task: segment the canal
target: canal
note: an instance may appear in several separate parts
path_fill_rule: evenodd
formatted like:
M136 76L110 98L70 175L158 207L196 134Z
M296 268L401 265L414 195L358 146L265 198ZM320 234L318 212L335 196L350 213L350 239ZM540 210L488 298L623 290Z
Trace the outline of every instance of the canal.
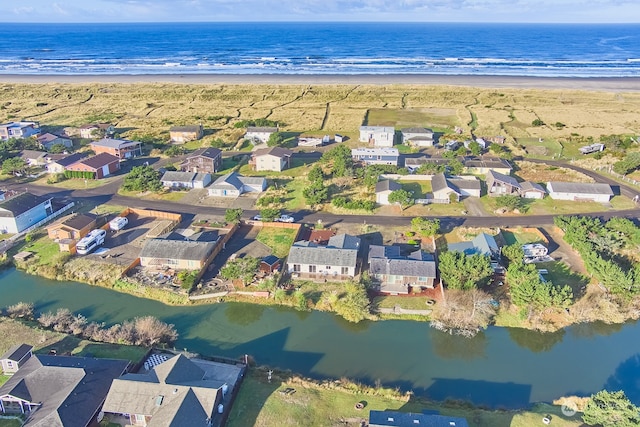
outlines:
M161 303L79 283L57 282L27 275L14 269L0 271L0 308L20 301L33 302L38 313L64 307L83 314L92 320L113 324L139 316L152 315L174 325L180 335L175 347L208 355L220 355L236 358L248 353L259 364L269 365L317 378L347 378L371 384L378 382L439 400L462 399L481 405L510 408L523 407L533 402L548 401L567 394L590 394L603 388L623 389L635 403L640 403L640 327L635 321L622 325L587 324L575 326L556 333L543 334L520 329L492 327L470 340L433 330L427 323L407 321L386 321L351 324L332 314L317 312L301 312L290 309L238 303L228 303L172 308Z

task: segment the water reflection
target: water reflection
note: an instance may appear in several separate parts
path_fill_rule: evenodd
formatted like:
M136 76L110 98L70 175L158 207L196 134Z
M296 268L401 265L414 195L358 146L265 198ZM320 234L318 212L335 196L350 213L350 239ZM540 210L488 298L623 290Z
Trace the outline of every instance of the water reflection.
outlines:
M471 360L485 357L485 352L487 343L486 334L482 331L471 338L466 338L459 335L454 335L431 328L430 327L428 334L432 344L433 352L442 359L454 359Z
M565 330L561 330L554 332L543 332L533 331L521 328L508 328L510 338L519 346L530 350L537 353L542 352L546 352L562 341L565 334Z
M259 305L251 305L235 303L227 303L224 312L225 316L230 323L243 326L247 326L260 320L265 310L265 306Z
M636 354L631 357L620 364L612 375L607 380L603 388L613 391L623 390L629 399L636 404L640 404L640 354Z
M631 322L619 324L610 324L599 321L591 323L583 323L575 325L570 328L572 335L579 338L592 338L598 336L608 336L620 332L625 325L632 324L636 322Z

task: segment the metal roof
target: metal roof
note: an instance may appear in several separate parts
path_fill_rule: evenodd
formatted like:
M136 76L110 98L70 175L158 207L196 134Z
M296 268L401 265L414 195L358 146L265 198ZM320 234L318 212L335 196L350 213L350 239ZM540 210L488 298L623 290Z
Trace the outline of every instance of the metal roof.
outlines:
M564 193L587 194L597 194L614 196L614 194L610 185L602 183L585 183L563 182L548 182L547 187L550 193Z

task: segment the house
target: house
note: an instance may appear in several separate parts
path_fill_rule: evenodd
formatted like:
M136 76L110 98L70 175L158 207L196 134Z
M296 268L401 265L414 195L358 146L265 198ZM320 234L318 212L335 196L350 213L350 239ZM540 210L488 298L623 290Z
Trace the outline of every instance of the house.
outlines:
M40 135L40 127L38 122L26 121L21 121L19 122L11 122L0 124L0 140L7 140L13 138L28 138L34 136Z
M513 169L507 160L501 158L479 157L472 157L463 159L464 172L469 174L486 175L491 170L505 175L509 175Z
M480 233L471 241L452 243L448 245L448 250L460 252L467 254L467 255L480 254L489 256L493 260L499 261L501 252L500 248L497 244L494 237L485 233Z
M400 184L395 181L389 180L383 180L376 183L375 189L376 197L376 203L383 205L387 205L391 204L388 199L390 193L394 191L398 190L402 188Z
M506 137L502 136L493 136L487 137L489 136L483 136L482 139L491 143L498 144L504 144L506 141Z
M50 196L36 196L27 192L20 193L10 192L0 194L0 233L20 233L33 225L46 218L53 213L53 209Z
M239 377L238 368L227 367L221 368L219 364L202 360L190 359L181 354L172 357L139 373L128 373L114 380L109 390L102 411L109 414L124 414L128 419L127 425L138 426L167 426L210 427L212 418L217 415L220 404L229 388L224 375L227 370L232 370L234 377Z
M404 162L405 167L412 173L415 173L422 165L427 164L443 165L447 166L450 160L445 158L439 157L432 157L422 156L420 157L405 157Z
M412 128L405 128L401 130L402 138L402 143L406 145L417 147L429 147L433 146L434 142L433 137L434 133L431 129L416 127Z
M211 261L216 252L214 252L221 238L216 232L212 239L195 240L187 239L182 236L174 238L153 238L146 241L139 255L140 263L143 267L162 268L171 268L179 270L200 270Z
M392 147L394 144L395 134L395 130L393 127L373 126L360 126L360 134L359 141L368 143L376 147Z
M528 181L520 183L520 196L524 198L537 199L543 199L547 193L545 189L539 184L534 182Z
M442 173L433 175L431 183L433 198L441 201L454 199L459 202L461 197L481 197L481 183L476 177L449 177Z
M66 167L86 157L87 153L79 152L77 153L62 155L52 155L46 156L49 160L45 167L48 173L65 173Z
M32 355L33 346L26 344L18 344L11 347L0 359L0 366L2 369L2 373L6 375L11 375L17 372Z
M142 156L142 142L125 140L121 139L104 138L100 140L92 142L89 144L91 148L96 154L107 153L119 158L120 159L126 159L139 156Z
M270 138L270 136L279 131L278 127L247 127L247 129L244 138L247 140L251 141L256 145L262 143L266 144Z
M213 174L220 170L222 163L222 154L221 150L211 147L199 149L187 156L185 160L180 166L181 171L190 172L196 172Z
M605 149L605 145L601 143L596 143L591 145L580 147L579 150L582 154L589 154L602 151Z
M519 194L521 189L520 183L518 182L516 178L493 171L494 170L489 170L486 175L486 182L488 195L495 196Z
M278 271L281 265L281 259L274 255L269 255L261 259L259 266L259 271L265 273L269 274Z
M409 293L413 290L419 290L428 288L433 289L436 278L436 264L433 255L417 250L406 256L401 256L399 246L388 246L370 245L368 259L370 276L374 279L379 292L395 295Z
M95 426L102 407L112 382L126 371L130 361L123 360L53 355L31 355L19 368L17 372L0 388L0 415L19 415L26 417L23 427L73 426L82 427Z
M394 411L384 411L370 410L368 427L469 427L468 421L464 418L425 413L410 413Z
M240 175L236 172L232 172L218 178L208 189L208 196L227 197L237 197L248 192L259 193L267 189L267 180L262 177L245 177Z
M183 143L191 141L198 140L204 136L204 130L202 124L198 125L175 126L171 127L169 132L170 136L170 141L176 143Z
M38 142L42 148L48 151L55 145L62 145L67 148L73 147L73 141L69 138L64 137L52 134L53 133L46 133L37 137Z
M47 161L47 154L46 152L31 150L22 150L20 153L20 157L25 161L28 166L35 167L42 166L46 165Z
M367 165L379 164L382 165L398 165L399 155L399 151L395 148L359 148L355 149L352 149L352 157L354 161L363 163Z
M115 134L115 129L113 125L106 123L98 123L96 124L85 124L79 128L79 133L81 138L90 139L97 137L103 137L101 136L110 137Z
M491 144L491 142L483 138L477 137L474 141L468 140L465 141L464 144L466 148L469 148L471 142L475 142L479 145L482 150L486 150Z
M120 160L119 158L107 153L101 153L91 157L84 158L73 163L65 168L65 173L69 173L70 177L75 177L73 172L86 172L93 173L93 179L101 179L112 174L120 170ZM77 177L85 177L80 175Z
M548 182L547 187L548 193L551 198L557 200L588 201L592 201L604 203L609 202L614 193L610 185L601 183L583 183L561 182Z
M281 147L271 147L269 148L259 149L253 152L252 163L256 171L281 171L290 166L290 159L293 153L292 151Z
M60 219L47 227L48 237L53 240L60 239L80 239L86 235L96 227L97 215L89 214L71 214Z
M460 146L461 144L457 141L453 140L455 141L450 141L446 142L444 146L446 151L453 151L457 150Z
M197 188L201 189L205 187L211 182L212 178L209 173L200 173L176 171L166 171L161 178L161 182L164 187L173 188L185 188L190 189Z
M287 271L296 277L313 279L346 280L355 277L360 243L360 238L344 234L340 234L330 238L326 246L321 246L315 243L307 241L299 241L294 243L291 248L287 260Z

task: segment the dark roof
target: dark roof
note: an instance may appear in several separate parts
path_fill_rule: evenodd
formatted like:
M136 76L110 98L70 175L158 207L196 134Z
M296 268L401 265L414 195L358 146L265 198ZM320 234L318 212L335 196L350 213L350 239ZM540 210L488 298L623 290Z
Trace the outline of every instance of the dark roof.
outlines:
M374 427L382 426L387 427L469 427L468 423L465 418L446 416L441 415L408 413L395 411L377 411L371 410L369 417L369 426Z
M595 194L614 195L610 185L602 183L584 183L562 182L550 182L546 185L550 192L563 193L588 194Z
M272 266L279 262L280 260L281 259L274 255L269 255L263 258L262 258L261 262L263 262L270 266Z
M46 144L56 139L63 139L70 140L70 138L64 136L60 136L50 133L46 133L37 137L37 141L41 143L42 144Z
M318 265L341 266L347 266L356 267L360 238L344 234L330 237L328 246L319 246L314 243L306 241L297 242L292 245L287 262L290 264L305 264Z
M194 172L170 171L166 171L162 176L161 181L163 182L167 181L168 182L180 182L191 183L195 178L197 174Z
M202 125L185 125L183 126L174 126L170 128L170 132L200 132L202 129Z
M211 147L207 147L209 148L202 148L194 151L194 152L187 156L187 159L197 157L201 157L199 156L206 157L212 159L214 159L221 155L221 150Z
M507 168L512 169L511 165L507 160L500 158L467 158L463 160L463 165L468 168L479 168L483 167L488 168Z
M216 242L197 241L187 240L175 240L157 238L147 240L140 254L141 258L151 258L168 259L203 261L211 254L216 245Z
M106 396L112 381L124 372L130 362L123 360L87 358L83 357L36 355L28 360L0 389L0 395L9 395L35 403L41 403L40 407L32 412L25 426L44 427L88 426L93 416L99 409Z
M61 224L77 230L80 230L96 221L97 217L96 215L88 213L89 214L77 214L66 218L61 221Z
M393 191L398 190L402 188L400 184L395 181L391 180L384 180L377 182L375 188L375 192L378 193L388 191Z
M0 358L0 360L10 360L18 362L33 349L33 346L26 344L19 344L13 346L4 354Z
M418 167L424 164L430 163L438 165L445 164L445 165L449 163L449 159L444 158L440 157L430 157L422 156L420 157L405 157L405 166L409 166Z
M0 201L0 217L16 217L45 202L46 201L52 198L48 196L38 196L25 192L12 197L11 197L3 201ZM1 210L5 210L9 212L2 212Z
M370 247L369 260L370 265L369 270L371 274L397 275L402 276L431 277L436 278L436 268L435 261L419 250L414 252L408 257L404 257L400 255L399 247L393 246L383 246L373 245Z
M66 167L72 164L77 162L82 159L86 157L88 155L84 152L77 152L79 153L75 153L67 155L66 155L62 158L55 160L56 161L54 162L63 167Z
M74 165L80 163L85 165L92 169L97 170L107 165L118 162L121 160L117 157L108 153L101 153L94 156L84 159L80 160L69 166L70 167Z
M457 190L452 187L447 179L443 173L439 173L434 175L433 175L431 183L432 187L432 191L435 192L443 190L447 188L457 192Z
M493 182L497 181L508 185L516 188L520 188L520 185L516 178L499 173L492 170L487 171L487 178L492 178Z
M271 147L269 148L259 149L254 152L254 157L265 155L270 155L275 156L280 158L289 157L294 153L290 150L285 148L279 147Z

